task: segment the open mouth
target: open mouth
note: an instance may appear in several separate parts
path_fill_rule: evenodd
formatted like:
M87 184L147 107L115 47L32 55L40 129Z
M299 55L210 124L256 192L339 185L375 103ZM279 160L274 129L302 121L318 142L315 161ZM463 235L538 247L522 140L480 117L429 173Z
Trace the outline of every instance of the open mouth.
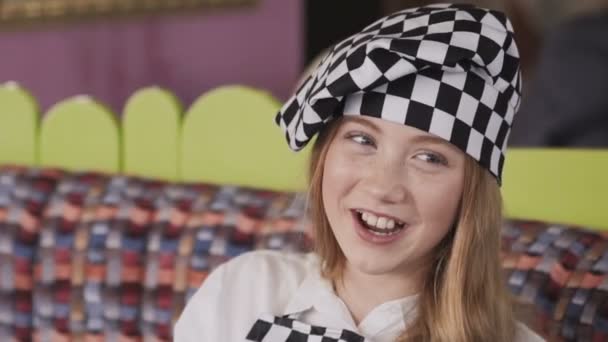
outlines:
M360 210L353 210L354 215L361 225L363 227L373 234L380 236L388 236L396 234L403 230L406 226L406 223L390 218L381 216L377 216L373 214Z

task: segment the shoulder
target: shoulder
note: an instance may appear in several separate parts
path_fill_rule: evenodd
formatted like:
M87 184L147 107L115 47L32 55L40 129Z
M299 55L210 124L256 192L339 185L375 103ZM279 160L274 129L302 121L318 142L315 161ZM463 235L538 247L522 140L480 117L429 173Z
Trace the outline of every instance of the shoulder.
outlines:
M256 299L263 300L271 299L280 305L284 297L289 297L299 286L305 277L316 269L316 258L311 254L302 254L273 251L253 251L241 255L230 260L216 268L210 275L201 288L203 293L206 286L221 288L222 293L231 298L239 297L251 301ZM268 297L263 295L268 293ZM256 303L259 305L264 303Z
M175 327L175 341L194 341L194 337L200 337L201 328L205 333L206 340L221 340L227 336L232 336L236 339L242 338L261 313L281 314L304 279L310 272L315 271L316 259L312 254L299 254L274 251L255 251L240 255L217 267L208 277L188 302Z
M221 266L224 279L231 286L239 287L243 282L247 282L249 286L255 284L261 287L272 288L276 287L280 285L284 288L292 288L299 285L306 276L316 268L316 257L311 254L290 253L275 251L255 251L240 255Z
M302 254L265 250L245 253L232 259L217 268L224 274L224 277L232 280L236 279L249 278L254 281L277 280L275 277L281 277L281 281L294 281L298 284L316 265L316 258L311 254ZM264 279L267 277L272 279Z
M515 342L543 342L546 341L524 324L520 322L516 322L516 337Z

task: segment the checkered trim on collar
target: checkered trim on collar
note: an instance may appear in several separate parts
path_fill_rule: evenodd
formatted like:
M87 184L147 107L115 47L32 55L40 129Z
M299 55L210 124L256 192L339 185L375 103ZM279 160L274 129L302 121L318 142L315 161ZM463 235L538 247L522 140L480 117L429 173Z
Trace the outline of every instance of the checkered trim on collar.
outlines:
M246 338L247 341L270 342L313 342L317 341L330 342L370 342L369 340L355 332L350 330L315 326L307 324L289 316L274 316L270 314L264 314L253 325Z
M405 10L383 18L333 47L314 72L285 104L276 117L276 122L285 133L290 147L299 151L330 121L343 114L372 116L414 127L438 136L450 142L475 159L500 181L508 137L521 98L521 77L518 52L511 23L503 13L461 4L437 4Z

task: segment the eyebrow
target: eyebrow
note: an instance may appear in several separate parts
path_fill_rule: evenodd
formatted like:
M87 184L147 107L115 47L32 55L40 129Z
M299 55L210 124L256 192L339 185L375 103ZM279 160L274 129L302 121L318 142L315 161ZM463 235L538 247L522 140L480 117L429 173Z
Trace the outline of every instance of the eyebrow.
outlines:
M377 132L377 133L381 133L381 130L377 125L370 121L359 117L350 117L347 122L353 122L367 127Z
M413 138L412 137L412 142L415 143L429 143L447 145L452 146L449 142L442 138L430 135L419 135Z
M432 135L428 134L426 135L422 134L416 136L412 139L412 143L417 144L429 143L430 144L437 144L446 146L450 148L456 148L449 142L442 138ZM348 122L353 122L370 128L378 133L382 132L378 126L372 122L356 116L351 116L353 117L349 117Z

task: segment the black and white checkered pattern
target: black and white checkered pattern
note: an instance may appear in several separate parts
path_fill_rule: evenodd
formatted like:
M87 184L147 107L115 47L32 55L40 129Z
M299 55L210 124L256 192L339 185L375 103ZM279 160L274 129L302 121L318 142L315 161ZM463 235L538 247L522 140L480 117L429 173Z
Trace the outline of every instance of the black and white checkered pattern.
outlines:
M246 338L246 341L269 342L370 342L362 336L352 331L341 329L335 329L309 325L297 320L292 317L284 316L280 317L266 314L256 321Z
M518 52L511 23L503 13L461 4L435 4L429 6L405 10L383 18L333 47L314 72L302 85L293 97L287 101L276 117L277 124L282 128L292 149L299 150L330 121L339 115L367 115L415 127L436 135L452 143L479 162L500 180L508 137L514 116L520 104L521 80Z

